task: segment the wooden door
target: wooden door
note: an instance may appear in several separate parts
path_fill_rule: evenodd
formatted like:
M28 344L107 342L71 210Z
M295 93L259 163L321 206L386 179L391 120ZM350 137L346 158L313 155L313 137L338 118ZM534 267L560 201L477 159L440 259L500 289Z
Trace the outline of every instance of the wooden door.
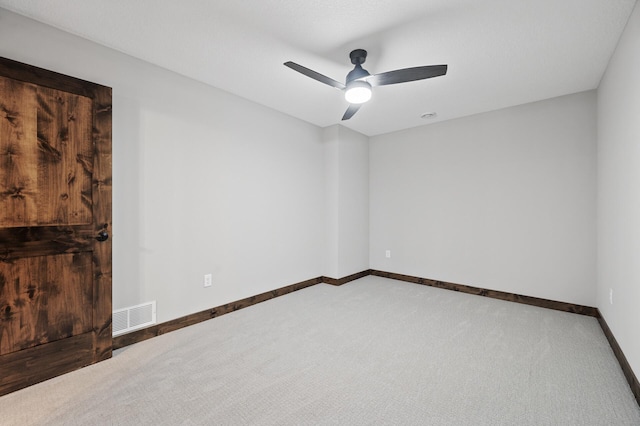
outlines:
M112 343L111 314L111 89L95 84L5 59L0 57L0 395L4 394L111 357Z

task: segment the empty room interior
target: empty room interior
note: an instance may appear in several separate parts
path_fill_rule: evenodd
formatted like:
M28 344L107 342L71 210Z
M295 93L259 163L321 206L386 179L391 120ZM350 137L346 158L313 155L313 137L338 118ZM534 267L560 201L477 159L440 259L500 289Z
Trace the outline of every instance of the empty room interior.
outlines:
M195 1L0 0L0 363L0 424L230 424L639 425L640 406L640 249L640 8L635 0L403 0L314 2L305 0ZM348 97L361 88L370 100Z

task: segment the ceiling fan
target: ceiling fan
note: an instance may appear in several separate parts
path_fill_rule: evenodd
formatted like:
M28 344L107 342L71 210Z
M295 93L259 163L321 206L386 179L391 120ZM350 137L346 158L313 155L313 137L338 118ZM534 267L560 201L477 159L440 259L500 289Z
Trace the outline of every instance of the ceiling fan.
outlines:
M345 84L339 82L312 70L290 61L283 63L288 67L320 82L344 91L346 99L350 104L341 120L348 120L360 109L361 105L371 99L372 87L415 81L445 75L447 71L447 65L441 65L423 66L400 69L372 75L366 70L361 67L367 56L367 51L362 49L355 49L350 54L351 63L355 65L354 69L347 74Z

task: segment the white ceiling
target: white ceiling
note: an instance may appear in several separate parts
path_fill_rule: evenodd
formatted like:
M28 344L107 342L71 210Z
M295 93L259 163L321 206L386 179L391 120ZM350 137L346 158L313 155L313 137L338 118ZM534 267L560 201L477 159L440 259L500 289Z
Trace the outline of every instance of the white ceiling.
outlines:
M400 68L437 64L449 64L447 76L397 85L375 87L373 98L350 120L341 123L352 129L370 136L591 89L597 87L636 0L228 0L0 0L0 7L19 13L323 127L338 123L348 105L340 91L313 80L282 65L290 60L342 82L352 67L348 55L355 48L365 48L369 53L365 68L373 74ZM437 112L437 117L426 121L419 116L426 112Z

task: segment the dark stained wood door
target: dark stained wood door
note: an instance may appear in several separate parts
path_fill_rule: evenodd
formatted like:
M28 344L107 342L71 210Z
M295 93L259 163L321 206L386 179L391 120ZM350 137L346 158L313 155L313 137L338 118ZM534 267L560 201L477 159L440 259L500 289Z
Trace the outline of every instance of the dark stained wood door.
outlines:
M111 357L112 347L111 312L111 227L111 89L106 87L6 59L0 57L0 395L4 394Z

